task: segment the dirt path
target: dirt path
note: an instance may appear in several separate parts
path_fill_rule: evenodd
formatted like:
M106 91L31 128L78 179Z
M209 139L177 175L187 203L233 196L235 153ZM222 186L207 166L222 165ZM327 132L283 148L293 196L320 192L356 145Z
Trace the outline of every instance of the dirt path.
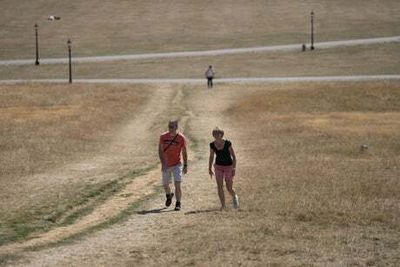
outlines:
M225 49L202 51L169 52L163 53L136 54L130 55L112 55L106 56L84 57L74 57L72 61L78 63L99 62L111 61L130 60L155 59L164 58L191 57L224 55L246 53L265 52L288 51L300 51L302 44L290 44L288 45L282 45L244 48ZM320 42L315 43L315 47L319 49L333 48L337 47L365 45L400 42L400 36L393 36L389 37L373 38L335 41ZM0 66L17 65L34 65L34 59L22 59L20 60L0 60ZM40 64L64 64L68 63L68 58L53 58L51 59L40 59Z
M20 252L22 258L12 265L47 266L64 266L68 265L91 266L116 264L121 265L137 264L154 265L162 263L162 259L150 257L151 249L165 250L164 245L173 240L175 236L170 236L170 230L182 228L192 223L194 218L190 215L195 213L218 212L218 202L214 182L207 176L207 158L208 148L207 143L210 139L209 130L216 125L221 125L221 118L218 111L223 109L230 104L229 100L220 102L214 100L224 98L228 92L221 93L182 87L178 88L159 88L172 96L171 102L176 103L175 110L170 110L173 114L181 113L181 130L196 144L189 154L189 172L183 185L183 211L175 212L171 209L163 209L164 194L160 194L148 201L124 222L85 236L69 244L36 251L21 251L26 247L41 245L60 240L74 233L78 233L120 212L141 196L151 193L153 186L158 183L159 172L158 168L141 177L137 178L120 193L107 201L92 213L68 227L55 229L32 240L19 244L15 244L2 248L2 252ZM149 118L148 125L141 125L141 131L146 131L147 127L154 118ZM124 198L120 196L134 193L131 197ZM147 108L156 108L153 104Z
M167 106L180 92L172 89L167 85L152 89L149 103L141 110L139 115L119 132L103 153L85 161L70 164L43 174L38 175L31 181L37 181L33 184L29 187L35 187L35 192L42 192L43 195L62 186L79 180L92 181L111 180L116 179L125 173L130 171L130 166L146 167L151 162L155 163L156 153L149 153L149 149L157 138L152 135L152 127L158 127L163 121ZM59 241L79 233L108 220L127 208L129 204L152 193L155 185L158 181L158 177L153 170L145 175L133 179L123 190L106 201L98 207L90 214L80 219L70 226L56 228L44 234L40 234L25 242L12 244L0 247L0 254L16 253L30 247L40 246ZM20 190L25 191L23 187L15 187L16 193Z
M262 82L260 83L271 82L310 82L333 81L365 81L388 80L400 80L400 75L350 75L346 76L315 76L293 77L247 77L225 78L219 78L215 79L215 83L255 83ZM167 84L205 84L205 79L159 79L155 78L153 79L75 79L73 83L92 83L107 84L111 83L132 84L160 84L158 85ZM0 84L8 84L31 83L67 83L69 80L57 79L40 79L36 80L0 80Z
M155 148L160 128L164 128L165 120L172 116L178 116L181 120L181 127L192 143L192 148L189 154L189 172L183 185L183 211L175 212L171 209L163 209L164 195L161 193L147 201L123 222L76 239L71 243L34 251L24 249L59 241L77 233L84 232L91 227L99 224L119 214L131 204L144 196L151 194L159 181L159 172L158 168L142 176L136 178L120 192L109 199L89 214L68 227L58 228L26 242L0 247L0 253L16 253L23 257L12 263L12 266L82 266L137 265L142 264L146 266L159 265L175 257L168 254L167 248L182 237L173 236L175 232L191 230L190 226L196 223L196 219L207 217L210 212L218 212L218 202L214 182L210 180L207 174L208 143L210 139L210 130L217 125L230 132L230 126L224 122L221 112L232 104L233 99L230 90L205 90L201 87L180 85L175 86L164 84L156 88L152 99L137 118L126 126L116 138L108 153L101 156L103 163L108 161L108 169L100 169L103 164L97 165L92 162L85 162L74 165L76 169L86 169L90 163L95 177L105 170L110 176L112 171L121 170L115 162L124 162L130 156L137 165L147 160L148 151ZM154 257L155 250L159 253L162 252L166 259ZM244 144L235 143L237 151L243 150ZM235 90L235 97L240 97L240 90ZM67 175L68 167L65 172L58 175ZM239 160L245 162L244 157Z

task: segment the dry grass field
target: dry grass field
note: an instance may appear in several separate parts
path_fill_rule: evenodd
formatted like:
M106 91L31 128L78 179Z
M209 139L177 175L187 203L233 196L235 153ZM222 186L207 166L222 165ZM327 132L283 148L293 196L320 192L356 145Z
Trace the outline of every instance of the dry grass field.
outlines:
M41 58L66 56L66 40L71 37L73 44L73 52L75 56L83 56L164 51L203 50L219 48L256 46L272 44L305 43L309 41L309 16L312 9L316 12L316 40L321 41L399 35L398 29L400 5L397 0L334 0L310 0L306 1L284 0L267 0L235 1L231 0L213 1L187 1L183 0L165 1L156 0L142 1L111 1L107 2L95 0L83 1L51 1L3 0L0 4L1 46L0 59L27 58L35 58L34 23L39 24ZM46 20L49 15L61 16L61 20L51 22Z
M36 173L64 162L61 158L80 158L76 154L95 151L103 146L104 140L109 140L114 127L122 124L128 119L132 119L132 116L145 99L147 92L133 89L129 86L120 86L116 85L110 86L74 85L70 86L62 85L52 85L44 87L40 85L32 85L28 84L21 86L2 86L0 92L1 123L2 175L6 176L10 174L23 176Z
M100 178L94 181L81 181L71 178L58 179L54 176L46 179L40 178L40 174L50 170L62 169L71 162L79 162L98 154L106 149L108 144L114 137L115 131L134 118L149 95L149 91L130 86L56 85L50 85L45 86L28 84L19 86L0 86L0 158L1 166L0 179L2 185L0 189L0 244L12 240L24 237L33 230L47 228L50 220L54 220L72 206L84 200L85 196L93 194L108 182ZM49 220L43 220L43 216L47 216Z
M280 52L270 53L250 53L238 55L167 59L141 60L93 63L74 63L73 74L74 78L104 79L111 78L202 78L208 65L212 64L216 72L217 78L236 77L294 76L355 75L399 74L400 64L397 59L400 55L400 49L398 44L374 45L329 49L303 53L297 52L284 53ZM68 65L43 65L39 67L33 66L9 66L0 68L0 79L46 79L51 78L66 79L68 74Z
M278 89L265 92L261 91L239 101L235 107L227 112L235 117L238 125L249 124L246 133L259 141L257 145L246 144L249 155L254 154L254 163L267 164L269 168L261 167L257 176L264 181L254 187L250 183L245 186L259 192L248 196L257 207L268 206L268 211L296 220L319 224L333 224L344 225L355 224L369 226L379 224L396 230L399 224L399 159L400 145L398 133L400 128L399 121L399 97L398 84L382 83L371 84L352 84L313 86ZM365 151L359 150L362 144L367 144L369 148ZM261 193L265 191L266 199L262 200Z
M23 266L158 266L162 265L223 266L400 266L400 81L378 81L374 82L312 82L217 84L212 91L202 85L161 84L157 85L42 84L0 85L0 265ZM0 60L34 57L34 23L40 26L40 49L42 58L66 56L66 39L73 39L73 56L94 56L118 54L215 49L309 42L309 11L316 12L316 41L379 37L399 35L400 5L397 0L270 0L172 1L150 0L87 1L3 0L0 4ZM383 44L309 51L242 54L221 56L74 64L74 78L201 78L208 65L213 64L218 77L314 76L399 74L399 44ZM166 130L166 122L172 118L180 119L180 129L188 139L189 169L183 184L182 212L163 208L165 197L159 184L157 145L159 134ZM232 142L238 158L235 186L241 201L241 209L220 212L215 182L208 176L207 168L211 130L216 126L223 128ZM0 79L28 79L67 78L68 68L63 65L42 65L37 66L4 66L0 68ZM61 21L46 21L49 15L61 16Z
M22 254L13 262L23 265L134 265L138 264L149 266L170 265L219 266L223 265L268 266L395 266L399 265L400 219L399 150L400 86L398 82L324 82L320 83L274 83L254 85L221 85L211 91L198 86L173 86L161 90L176 92L181 105L175 107L187 117L182 130L190 140L190 171L184 184L184 209L178 213L160 209L165 198L161 193L132 206L120 223L89 234L72 242ZM214 182L207 176L208 143L211 139L210 132L216 124L226 130L226 137L232 141L238 157L238 167L235 186L241 200L241 207L237 212L231 208L225 212L218 211L218 200ZM368 149L361 152L360 147L368 144Z
M310 84L274 84L254 86L228 85L218 87L218 92L205 92L196 88L190 98L189 104L199 102L208 104L192 104L196 116L191 125L192 134L197 138L202 169L191 175L193 209L187 212L184 218L175 219L167 218L181 223L170 227L169 233L160 235L160 240L140 250L151 257L140 259L143 264L170 264L204 266L240 265L255 266L395 266L399 264L400 186L399 182L400 170L400 123L400 90L399 83L316 83ZM240 211L217 212L212 210L218 202L215 192L200 184L206 179L207 143L210 139L210 130L217 124L226 130L226 138L232 140L238 157L238 166L236 186L243 205ZM362 153L359 147L364 144L368 144L368 150ZM171 242L167 249L162 245ZM208 202L214 198L214 204Z

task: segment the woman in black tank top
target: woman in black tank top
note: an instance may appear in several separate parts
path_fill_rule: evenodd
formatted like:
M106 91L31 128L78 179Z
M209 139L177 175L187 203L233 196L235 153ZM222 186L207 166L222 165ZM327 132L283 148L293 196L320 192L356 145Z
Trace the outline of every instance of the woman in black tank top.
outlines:
M232 146L230 141L228 140L222 140L223 144L222 149L217 148L217 145L219 148L221 144L215 143L215 141L211 143L210 142L210 147L214 152L216 156L215 164L222 166L230 166L234 163L233 162L231 155L230 149Z
M227 190L231 194L234 208L239 208L239 201L238 197L233 188L233 179L235 175L236 159L235 153L232 146L232 143L228 140L223 139L224 131L218 128L215 128L212 133L215 140L210 143L209 169L209 173L211 177L211 179L214 174L212 168L214 161L214 154L216 157L214 167L215 174L218 190L218 194L220 199L221 205L221 210L226 209L225 200L224 190L223 185L224 179L225 181Z

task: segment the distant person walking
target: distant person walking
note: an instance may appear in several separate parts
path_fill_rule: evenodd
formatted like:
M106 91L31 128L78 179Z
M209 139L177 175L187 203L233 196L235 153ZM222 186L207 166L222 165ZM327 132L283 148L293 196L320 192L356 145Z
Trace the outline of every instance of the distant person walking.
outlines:
M224 134L223 130L216 127L212 132L213 138L214 136L214 141L210 143L209 168L209 172L211 179L214 174L212 170L212 166L214 162L214 154L216 155L215 164L214 164L215 176L217 184L219 198L221 203L221 210L226 210L225 199L223 184L225 179L226 187L232 198L234 208L239 208L239 199L233 187L233 179L235 175L236 161L236 156L232 146L232 143L228 140L223 139Z
M181 210L181 183L183 178L183 174L187 174L187 162L186 139L184 135L178 132L178 121L174 121L169 121L168 126L168 131L164 133L160 136L159 145L159 157L161 162L162 168L162 182L166 195L166 200L165 204L168 208L171 205L174 194L171 190L170 185L173 175L174 181L176 202L175 206L175 210ZM183 167L181 161L181 153L183 158Z
M207 79L207 84L208 88L213 88L213 80L215 73L212 66L210 65L207 70L206 69L205 75Z

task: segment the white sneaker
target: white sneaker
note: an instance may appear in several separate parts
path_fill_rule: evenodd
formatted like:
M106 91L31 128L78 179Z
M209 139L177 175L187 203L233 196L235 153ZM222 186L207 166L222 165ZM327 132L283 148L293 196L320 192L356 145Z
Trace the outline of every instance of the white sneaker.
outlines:
M239 198L237 194L235 194L235 196L233 198L233 206L235 209L239 208Z

